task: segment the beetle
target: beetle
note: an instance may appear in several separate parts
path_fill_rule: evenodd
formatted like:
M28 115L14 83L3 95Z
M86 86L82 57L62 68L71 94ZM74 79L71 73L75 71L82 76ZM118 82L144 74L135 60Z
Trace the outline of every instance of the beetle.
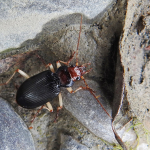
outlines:
M59 96L59 105L60 105L57 109L58 112L63 107L62 98L60 90L61 87L65 87L70 93L74 93L81 89L85 90L89 90L91 93L99 103L108 115L109 115L105 109L99 101L93 90L89 87L84 78L83 75L89 73L91 69L90 69L86 71L86 66L90 64L91 63L84 64L79 66L78 61L78 51L81 32L82 24L82 14L81 16L80 29L77 47L76 52L73 53L73 54L70 59L66 62L60 60L56 62L57 67L57 71L55 72L52 64L50 63L45 67L50 67L50 70L47 70L40 73L31 77L21 70L19 69L16 70L6 83L0 84L1 85L5 85L9 83L9 82L17 72L21 74L22 76L26 78L26 80L22 83L17 92L16 96L16 100L17 104L24 108L31 109L33 109L37 107L42 106L46 104L48 106L43 106L51 112L53 112L53 109L51 104L49 103L57 96ZM85 87L81 86L74 91L71 88L76 80L80 80L81 79L85 82ZM75 54L76 53L76 63L73 67L73 65L69 66L69 65ZM65 64L63 65L65 66L61 66L61 63Z

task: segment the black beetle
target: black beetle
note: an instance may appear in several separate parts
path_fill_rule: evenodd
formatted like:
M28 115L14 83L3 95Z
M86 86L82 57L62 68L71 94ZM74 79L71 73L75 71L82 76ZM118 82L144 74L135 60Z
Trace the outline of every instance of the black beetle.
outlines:
M31 109L47 104L47 109L52 113L53 109L49 101L52 101L55 97L59 95L59 100L60 106L56 109L59 111L62 107L63 106L62 101L62 97L60 91L60 87L66 87L67 89L70 93L74 93L81 89L88 90L91 92L91 93L102 107L107 114L109 115L97 98L94 93L94 92L87 84L83 76L84 74L88 73L92 69L90 69L86 71L86 65L89 65L89 63L81 65L80 67L78 64L78 50L81 32L82 21L82 17L81 15L80 29L77 47L77 49L72 56L67 62L59 61L56 62L57 66L57 70L55 73L53 66L49 63L46 67L50 66L50 70L47 70L36 75L35 76L29 77L26 73L19 69L16 70L6 83L0 84L1 85L5 85L12 79L16 72L20 73L20 74L26 78L28 79L22 83L17 92L16 98L16 102L22 107L24 108ZM73 91L71 87L76 80L80 80L80 77L84 82L86 86L84 87L81 86L74 91ZM75 66L69 66L70 61L72 60L75 53L76 53L76 62ZM60 63L66 64L62 67Z

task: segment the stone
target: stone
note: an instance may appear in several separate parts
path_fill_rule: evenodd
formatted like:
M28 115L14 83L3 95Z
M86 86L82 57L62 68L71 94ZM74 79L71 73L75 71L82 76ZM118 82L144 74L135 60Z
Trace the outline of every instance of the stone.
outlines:
M0 99L0 135L0 149L3 150L5 149L10 150L35 150L33 139L30 132L27 127L26 125L20 117L14 110L8 102L1 98Z
M118 95L117 102L112 105L114 97L114 81L116 74L116 54L119 50L121 53L121 61L125 70L125 87L127 87L129 96L133 94L128 87L133 82L128 82L128 75L126 71L134 69L133 70L132 74L137 73L141 67L140 61L134 64L140 66L138 71L131 65L129 70L127 67L126 61L129 57L125 57L128 47L126 47L128 43L122 38L120 44L119 41L120 37L128 36L132 30L128 32L128 17L125 20L126 4L126 0L120 0L107 11L98 15L93 19L89 18L85 15L83 15L83 20L79 51L79 64L82 64L90 62L91 72L84 76L89 86L96 91L96 95L100 95L99 99L110 115L112 112L112 107L115 108L113 117L120 112L119 107L121 106L120 95L122 91L119 87L121 82L116 79L116 84L119 84L115 91L115 99ZM62 92L64 107L59 113L59 117L56 123L53 123L56 116L56 110L59 104L57 98L52 101L52 105L54 106L54 113L50 113L45 110L42 110L33 123L33 129L31 130L37 150L48 149L58 149L60 144L58 138L59 132L64 131L73 135L79 140L79 142L85 145L92 150L98 149L98 144L101 149L113 148L112 147L101 144L99 137L111 143L116 143L111 126L111 120L97 102L95 98L87 91L79 91L72 95L62 88ZM0 65L1 65L0 72L5 73L1 75L2 82L6 80L14 71L14 70L19 68L25 71L31 76L45 70L43 63L39 59L35 57L35 53L38 53L44 60L46 64L53 63L55 68L55 62L59 60L67 61L72 52L76 50L79 33L80 14L70 14L68 15L54 18L49 21L42 23L43 26L34 39L29 40L30 36L28 36L27 41L23 41L19 49L14 49L10 52L6 53L5 52L0 55L2 59ZM0 95L9 101L25 121L28 126L30 126L31 116L36 113L36 110L28 110L21 108L15 104L15 94L16 92L14 82L21 84L25 80L18 75L17 74L5 88L0 87L1 92ZM84 86L83 81L77 81L73 86L73 90L80 86ZM121 137L123 137L124 128L119 122L120 131ZM126 31L125 33L123 32L124 22ZM140 28L138 30L139 35L142 33ZM140 50L140 54L136 57L141 57L142 52ZM147 81L149 73L145 74ZM132 41L132 36L130 37L128 42ZM75 59L74 59L71 64L75 64ZM126 15L130 16L133 12ZM132 58L130 58L131 64L132 62ZM150 57L147 52L147 57ZM130 103L133 103L130 98ZM117 94L117 88L119 89ZM150 110L144 108L144 110ZM140 7L144 5L139 5ZM135 76L139 76L139 74Z
M111 124L111 120L110 118L96 100L90 92L85 90L81 90L74 94L71 94L66 91L63 91L62 93L64 106L74 117L78 119L78 121L84 125L89 130L97 136L109 142L110 143L116 143L112 129ZM109 103L107 103L106 99L100 89L97 83L93 81L89 80L86 80L92 89L97 89L96 94L101 96L100 97L99 99L108 113L111 114L111 109ZM76 83L73 88L74 89L75 89L83 84L80 83Z
M61 141L60 150L88 150L90 149L85 146L81 144L75 140L70 136L62 134L61 135Z
M125 86L126 92L126 98L128 105L128 115L132 117L133 122L133 126L137 136L138 145L137 149L149 149L149 141L150 135L148 131L149 125L148 127L149 121L146 120L149 119L150 113L149 108L150 110L150 103L149 99L150 95L150 82L149 78L150 74L150 64L149 60L150 60L149 54L150 54L148 49L145 48L149 46L150 28L150 18L149 11L150 13L149 4L149 0L143 0L145 1L138 0L136 1L128 1L127 11L126 16L123 35L121 39L120 46L121 58L124 69ZM132 145L131 146L133 149Z
M121 40L120 45L121 58L124 69L125 82L125 86L127 91L127 99L129 103L130 111L132 117L136 116L142 123L146 115L147 116L150 115L150 111L148 111L150 108L150 103L149 99L150 95L150 79L149 81L150 70L149 53L144 49L149 45L150 27L150 16L146 14L150 11L149 10L148 6L149 2L148 0L144 0L144 1L139 0L135 3L130 1L128 4L126 19L123 36Z
M89 17L89 18L93 18L100 13L114 1L112 0L101 0L97 1L97 0L92 1L88 0L76 1L72 0L68 1L63 0L51 1L44 0L42 1L28 1L30 0L22 1L6 1L2 0L0 6L0 21L1 19L0 30L1 34L0 39L0 51L10 48L18 47L23 42L29 39L31 39L35 37L41 30L43 25L50 21L52 19L57 18L63 15L66 15L78 12L78 13L82 13ZM61 24L61 22L58 23Z

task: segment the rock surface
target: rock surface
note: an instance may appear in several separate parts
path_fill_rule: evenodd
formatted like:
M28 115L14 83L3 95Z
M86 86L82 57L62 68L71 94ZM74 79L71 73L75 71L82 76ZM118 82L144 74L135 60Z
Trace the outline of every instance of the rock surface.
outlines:
M112 146L108 146L101 141L98 137L102 138L111 143L116 142L111 127L111 120L100 106L92 95L87 91L80 91L72 95L64 90L62 92L64 104L64 109L60 111L57 123L53 123L56 116L56 109L58 106L58 99L56 98L52 103L54 109L54 113L50 113L43 109L33 124L33 129L31 130L37 150L48 149L58 149L60 145L59 136L60 132L66 132L72 134L76 140L85 145L92 150L99 149L107 149L108 147L112 150ZM125 1L118 1L110 10L104 13L102 18L102 14L97 15L94 19L89 19L83 15L83 21L79 51L79 64L91 63L90 67L93 68L91 72L85 76L88 83L91 88L96 91L96 95L100 95L99 99L110 114L111 114L111 108L113 97L113 82L115 75L116 52L118 48L119 37L120 37L124 22L119 20L123 20L125 16ZM16 69L20 68L31 76L45 69L41 61L36 57L35 53L37 53L44 58L45 63L53 63L55 68L55 62L59 60L67 61L70 56L76 49L79 34L80 14L74 14L70 15L64 16L52 20L43 25L42 31L38 33L36 37L32 40L24 41L21 46L17 51L15 49L10 52L1 54L1 62L2 68L0 71L5 73L0 77L4 83L8 78ZM0 96L7 98L29 127L32 115L36 113L36 110L28 110L21 108L15 104L15 94L16 92L14 84L19 85L25 80L18 75L15 75L11 82L4 88L0 86L1 91ZM75 89L80 85L84 86L83 81L79 81L74 84L73 89ZM87 128L85 128L77 121L80 121ZM34 53L35 47L39 49ZM71 64L75 64L75 60L73 60ZM25 51L27 53L20 54ZM65 111L65 108L70 111ZM19 55L12 55L17 54Z
M3 150L35 150L33 139L30 132L29 131L27 127L23 121L16 113L7 101L6 101L1 98L0 99L0 149Z
M80 144L76 141L70 136L62 134L61 135L61 141L60 150L88 150L90 149L85 146L81 144Z
M138 0L136 1L129 1L128 4L125 24L124 28L124 32L120 43L121 58L124 69L125 81L126 94L126 98L128 102L129 115L132 116L133 120L133 124L134 124L138 125L133 129L135 130L138 137L138 141L139 145L137 149L150 149L150 144L148 139L150 139L150 132L149 125L148 121L147 121L150 115L150 99L149 101L150 94L150 77L150 50L146 49L146 47L148 47L150 43L150 6L149 8L150 1L148 0L140 1L142 0Z
M125 75L125 84L127 92L127 98L129 102L131 109L132 116L137 116L140 121L144 121L143 120L145 117L150 115L150 111L148 111L150 108L150 103L149 99L150 95L150 86L149 77L150 71L149 73L150 68L149 57L149 52L144 49L149 45L150 29L150 16L146 14L150 11L148 8L149 1L147 0L141 2L140 0L139 0L135 2L137 3L131 2L128 3L128 8L126 18L126 22L124 27L124 31L120 46L122 62L124 67ZM134 15L129 15L132 13Z
M1 0L0 9L0 21L1 19L0 30L1 35L0 38L0 51L2 51L9 48L17 47L23 42L36 36L36 34L40 32L44 24L52 19L56 18L63 15L66 15L74 13L82 13L91 18L95 17L97 15L101 12L113 2L113 0L92 0L94 1L86 0L87 1L83 0L78 1L76 0L72 0L64 1L66 0L49 1L45 0L41 1L33 1L35 0L29 1L30 0L22 1L24 0L16 1L9 1Z
M115 113L113 118L118 111L118 106L121 105L123 106L116 121L119 127L115 126L124 141L135 141L136 135L132 133L129 136L126 131L126 135L131 137L129 140L123 136L127 122L128 122L131 115L135 117L130 123L133 123L126 128L130 128L132 125L141 138L141 145L145 145L146 137L149 133L145 129L149 129L147 118L149 118L149 82L149 50L144 49L149 45L149 13L147 11L149 2L145 0L141 1L139 0L135 3L131 1L126 2L126 0L119 0L105 12L99 14L94 18L90 19L83 15L83 22L79 50L79 64L90 62L92 70L89 74L85 75L85 78L91 88L96 91L96 95L100 95L99 99L110 114L112 111L112 106ZM111 120L88 91L79 91L74 94L70 94L65 90L62 89L63 100L64 104L64 109L60 111L58 119L56 123L53 123L56 116L56 110L58 106L58 99L56 98L52 103L54 109L54 113L50 113L43 109L32 124L33 129L31 130L37 150L48 149L59 149L61 144L59 138L61 133L71 135L73 139L78 141L92 150L103 149L112 149L112 146L105 145L98 137L100 137L110 142L114 142L114 136L111 127ZM0 82L5 82L14 71L19 68L23 70L31 76L46 69L45 68L40 59L36 58L36 53L43 57L46 64L51 63L56 67L55 62L59 60L67 61L69 57L76 49L79 32L80 14L73 14L59 17L55 17L49 21L42 23L43 27L40 25L40 31L39 30L33 35L37 34L35 38L31 40L24 41L18 49L12 49L11 52L3 52L0 57L3 58L0 62L0 72L3 73L0 77ZM7 86L0 86L0 96L6 99L12 104L15 109L21 116L29 127L32 115L36 113L36 110L28 110L21 108L15 104L15 85L19 85L25 80L18 75L17 74ZM119 99L114 105L113 100L122 90L118 94L116 91L120 86L121 88L120 81L117 82L116 73L117 52L121 52L121 60L123 65L125 76L125 88L123 105ZM75 89L81 85L84 86L83 81L77 81L72 88ZM114 91L114 80L116 79L115 87L117 87ZM71 64L75 64L75 60L73 60ZM130 147L135 146L137 145L131 144ZM123 123L118 122L123 119ZM134 119L138 117L138 121ZM85 129L82 125L86 126Z
M83 91L81 90L74 94L71 94L66 91L63 92L63 99L64 107L76 118L77 118L80 123L81 123L93 133L97 136L101 138L110 143L116 143L112 129L111 124L111 120L110 118L98 103L95 99L90 93L89 91ZM86 80L90 88L98 90L96 92L97 95L101 95L99 99L101 102L105 107L106 111L110 114L111 114L111 109L109 103L106 103L106 97L104 97L102 92L99 92L103 90L101 90L96 82L92 81ZM73 88L76 89L80 86L84 85L80 82L81 83L76 83Z

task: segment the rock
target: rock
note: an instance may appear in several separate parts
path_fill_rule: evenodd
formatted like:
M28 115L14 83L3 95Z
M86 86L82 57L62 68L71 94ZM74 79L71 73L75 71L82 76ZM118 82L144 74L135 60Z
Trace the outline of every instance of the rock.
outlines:
M75 140L70 136L69 136L62 134L61 135L61 141L60 150L88 150L90 149L85 146L81 144Z
M112 130L111 124L111 120L109 117L96 100L91 94L89 91L83 90L81 90L74 94L71 94L67 92L63 91L62 96L63 94L63 100L64 106L74 117L78 119L78 121L82 123L85 127L97 136L109 142L110 143L116 143L113 131ZM111 109L109 104L104 96L96 82L90 80L86 80L87 82L90 86L90 88L98 90L96 92L97 95L101 95L99 99L108 113L111 114ZM80 83L76 83L73 87L73 89L75 89L81 85L82 85L81 81Z
M74 94L70 94L66 90L62 90L64 109L60 111L58 122L55 124L53 123L56 115L56 109L58 106L58 100L57 98L52 101L52 104L54 108L54 113L50 113L45 110L42 110L33 123L33 129L31 130L37 150L48 149L58 149L59 145L58 136L60 131L64 130L69 133L73 134L80 142L87 146L92 150L98 149L98 147L105 149L109 148L112 149L112 146L108 146L100 141L99 137L111 143L116 142L111 126L111 120L97 102L95 98L87 91L82 90ZM79 51L79 64L91 63L90 67L93 68L91 72L84 77L91 88L96 91L96 95L100 95L99 99L110 115L112 112L112 104L114 93L114 85L116 61L116 55L119 45L119 39L121 35L124 23L126 3L125 1L119 0L111 9L103 14L98 14L94 19L90 19L83 15L83 21ZM1 81L3 82L7 80L9 76L13 73L15 69L21 69L31 76L45 70L42 62L34 55L37 53L44 59L45 63L53 63L55 68L55 62L59 60L67 61L72 52L76 50L79 33L80 14L72 14L69 15L58 17L45 22L42 29L37 31L38 33L34 39L25 41L22 43L20 48L12 50L11 52L4 52L0 55L3 59L0 63L2 66L1 72L5 72L1 76ZM7 86L1 87L0 85L0 96L5 97L12 104L15 109L21 116L28 125L30 125L31 115L35 114L37 110L28 110L21 108L15 104L15 95L16 91L14 85L15 81L19 85L25 80L18 75L17 74ZM72 88L75 89L81 85L84 86L83 81L77 81ZM75 64L75 60L70 64ZM82 125L86 126L86 130ZM93 133L97 136L96 138Z
M131 108L132 117L135 116L142 122L145 117L150 115L150 111L148 111L150 108L150 103L149 99L150 95L150 84L149 80L150 70L149 55L145 49L149 44L150 28L150 21L149 23L150 16L148 15L147 14L149 1L145 0L141 2L140 0L139 0L135 3L130 1L128 4L126 19L126 22L124 28L124 32L123 36L121 40L120 47L122 63L124 68L125 81L125 85L127 92L127 99L129 103L129 107Z
M28 129L24 122L22 120L15 112L8 102L1 98L0 99L0 135L0 149L2 150L6 149L9 150L35 150L34 143L31 134Z
M120 44L120 46L121 58L124 69L125 85L126 94L126 98L128 102L128 113L133 119L133 126L138 125L133 129L135 130L138 137L138 141L139 145L137 149L148 149L150 134L145 130L149 128L149 125L148 127L149 121L145 121L149 119L150 113L150 99L149 101L150 93L150 82L149 78L150 74L150 56L149 58L150 51L146 48L149 46L150 28L150 18L149 11L150 13L149 4L149 0L143 0L145 1L137 0L136 2L130 1L128 1L128 4L126 18L125 22L124 31Z
M9 48L17 47L23 42L29 39L31 39L35 37L41 30L43 25L50 21L51 19L59 17L63 15L67 15L75 12L82 13L89 17L89 18L93 18L109 6L113 1L114 0L109 0L105 1L103 0L87 1L81 0L83 1L74 1L72 0L68 1L62 0L54 1L50 1L44 0L39 2L35 1L28 1L30 0L18 2L14 1L9 2L11 1L5 2L7 1L2 0L0 6L0 10L1 16L0 14L0 19L2 23L0 25L1 32L0 41L0 51L2 51ZM61 22L58 23L61 24Z

